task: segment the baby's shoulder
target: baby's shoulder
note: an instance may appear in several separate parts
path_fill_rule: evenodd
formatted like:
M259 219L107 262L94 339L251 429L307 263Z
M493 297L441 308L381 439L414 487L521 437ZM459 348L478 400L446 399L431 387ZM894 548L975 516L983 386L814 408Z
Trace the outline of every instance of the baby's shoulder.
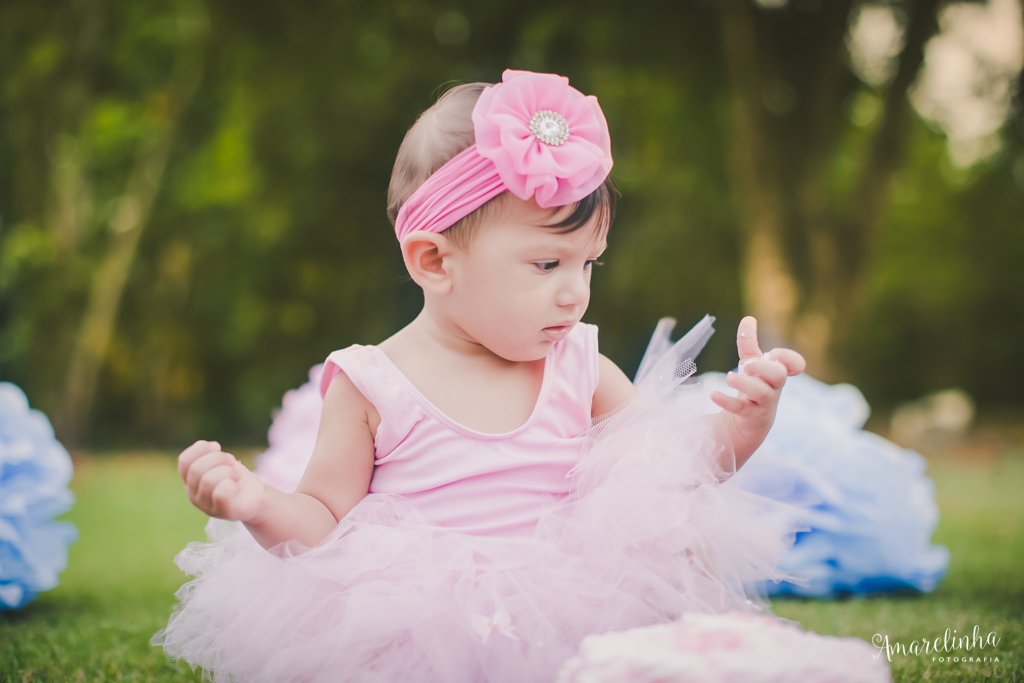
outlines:
M373 347L357 344L331 352L326 359L320 385L321 396L325 396L334 379L340 374L344 374L349 382L362 391L361 384L365 383L372 371L372 366L374 362Z
M374 437L381 419L376 406L377 400L372 371L368 371L368 365L373 362L372 348L361 345L352 346L332 352L325 362L320 385L320 392L324 402L325 409L340 417L347 415L365 421Z
M615 363L599 353L598 336L598 326L580 322L566 338L567 342L571 341L562 352L566 358L560 360L560 365L584 377L586 395L591 397L591 413L594 418L612 411L635 397L639 393L630 380Z

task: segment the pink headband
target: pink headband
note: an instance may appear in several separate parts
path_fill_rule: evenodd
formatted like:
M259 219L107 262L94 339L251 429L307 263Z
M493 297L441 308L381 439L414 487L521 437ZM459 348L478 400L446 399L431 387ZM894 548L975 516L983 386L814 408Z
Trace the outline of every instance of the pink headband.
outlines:
M533 198L541 209L562 206L580 201L599 187L609 175L612 163L607 123L595 97L585 95L568 85L568 79L558 75L506 70L500 83L485 89L481 94L472 112L476 143L451 159L427 179L402 205L395 223L396 234L400 243L413 231L442 232L507 189L522 200Z

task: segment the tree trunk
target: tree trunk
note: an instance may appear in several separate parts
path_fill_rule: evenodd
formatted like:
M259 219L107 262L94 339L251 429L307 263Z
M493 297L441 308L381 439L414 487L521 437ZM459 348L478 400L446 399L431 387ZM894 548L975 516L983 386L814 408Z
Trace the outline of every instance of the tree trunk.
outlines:
M807 21L801 28L812 29L819 41L816 73L801 83L802 126L772 119L763 98L772 82L798 82L800 73L787 74L775 47L775 29L785 21L798 22L798 17L765 21L751 0L722 0L720 15L723 47L732 89L733 147L731 178L743 228L743 290L746 308L759 319L766 347L782 343L793 345L806 355L810 372L824 379L835 379L838 374L834 353L837 342L849 334L851 321L858 309L875 230L886 203L889 183L901 160L910 116L907 93L922 66L924 46L936 30L940 0L915 0L909 5L904 46L899 56L897 72L885 95L883 112L852 195L844 206L828 195L825 183L827 168L842 129L845 102L844 79L851 78L844 64L846 29L857 5L851 0L824 4L815 21Z
M70 356L58 422L60 439L68 446L76 445L94 403L99 373L109 348L119 308L138 244L162 180L178 119L189 104L201 76L207 29L204 9L198 4L183 3L178 19L183 38L181 48L167 89L166 102L161 119L155 129L141 146L136 161L109 225L110 239L107 251L94 276L87 307L79 327Z
M798 288L783 248L782 230L783 220L782 193L776 170L777 157L762 101L762 91L766 80L757 53L757 39L753 14L755 10L748 0L722 0L722 37L728 71L733 88L732 106L733 130L731 169L735 197L739 206L744 235L742 289L747 308L759 319L759 337L764 345L774 346L787 339L797 302Z

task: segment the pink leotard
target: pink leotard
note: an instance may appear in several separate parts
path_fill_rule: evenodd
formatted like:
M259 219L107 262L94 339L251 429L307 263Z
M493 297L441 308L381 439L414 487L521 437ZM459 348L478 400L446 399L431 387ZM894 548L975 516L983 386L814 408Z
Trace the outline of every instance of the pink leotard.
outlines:
M376 345L355 345L331 353L326 362L321 385L322 396L338 371L344 371L359 391L376 407L381 419L375 438L375 465L369 492L405 495L430 522L470 534L494 536L528 536L533 532L542 511L565 496L571 488L565 474L578 462L584 434L590 425L592 400L598 381L598 328L592 324L578 323L568 336L556 343L546 357L542 387L535 408L525 424L504 434L484 434L455 422L430 402Z

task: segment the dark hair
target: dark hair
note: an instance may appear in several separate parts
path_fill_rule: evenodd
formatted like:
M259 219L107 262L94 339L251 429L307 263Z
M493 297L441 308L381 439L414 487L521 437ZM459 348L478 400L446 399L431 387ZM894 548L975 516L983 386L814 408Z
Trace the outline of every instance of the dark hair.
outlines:
M576 203L571 213L565 219L546 227L557 228L559 233L569 233L579 229L588 223L595 213L599 212L599 218L603 230L610 228L615 216L618 192L613 180L609 175L597 189Z

